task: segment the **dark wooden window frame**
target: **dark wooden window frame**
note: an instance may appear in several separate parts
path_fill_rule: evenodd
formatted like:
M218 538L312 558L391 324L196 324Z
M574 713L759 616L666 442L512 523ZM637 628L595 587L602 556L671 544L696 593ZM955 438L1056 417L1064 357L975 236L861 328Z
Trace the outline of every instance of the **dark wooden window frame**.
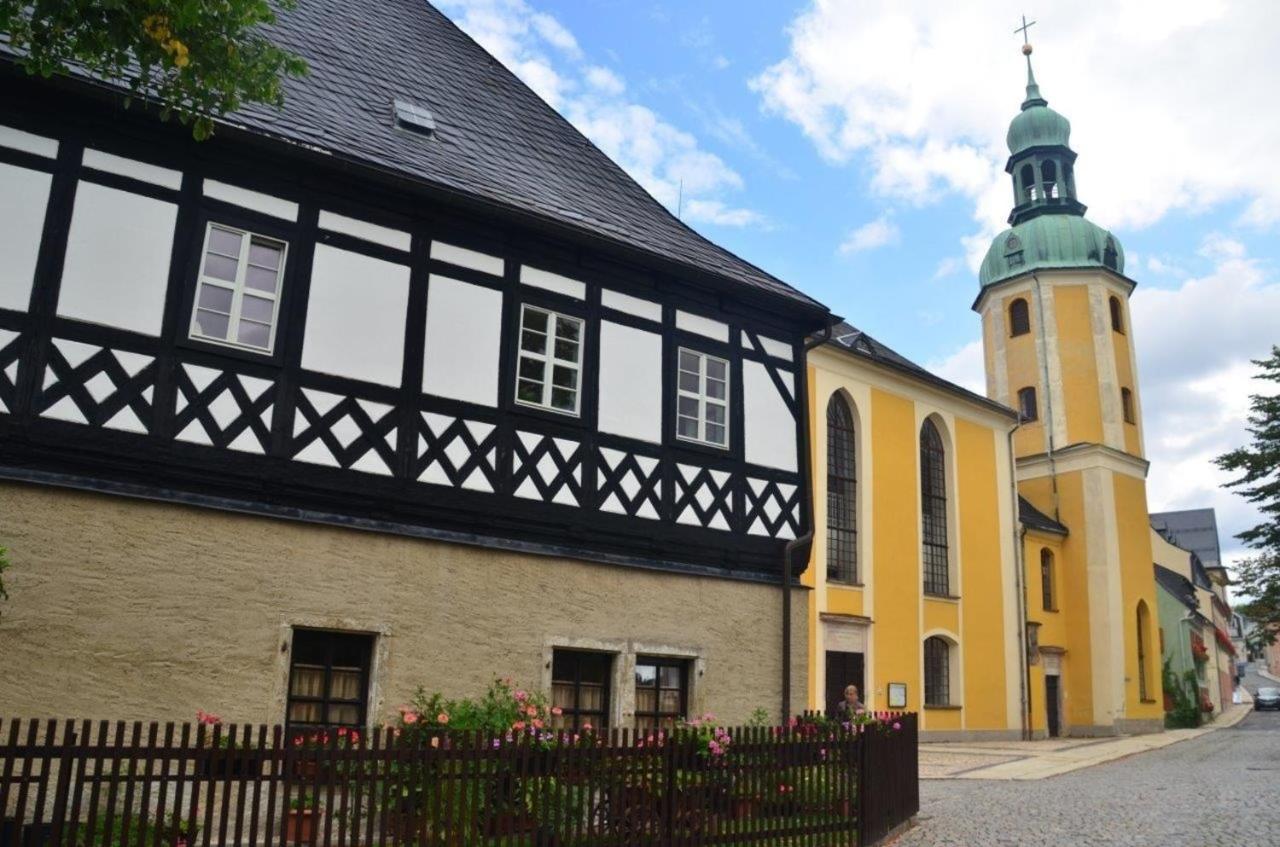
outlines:
M857 486L856 431L852 410L847 400L837 392L830 399L827 409L827 578L831 582L858 584L857 527Z
M1121 397L1122 413L1125 424L1136 424L1136 416L1133 401L1132 391L1127 387L1122 387L1120 391Z
M641 656L636 659L636 668L643 666L654 666L656 670L653 687L655 691L655 711L642 711L638 706L638 694L641 689L650 687L641 685L637 679L635 683L637 696L637 707L634 713L638 729L641 725L641 718L651 719L653 723L660 724L665 720L679 721L688 717L689 679L692 660L686 658ZM680 675L680 704L678 713L663 711L660 706L661 672L663 668L676 668Z
M364 729L367 723L369 694L375 636L369 633L301 628L295 628L290 651L288 685L286 691L286 723L289 730L344 726ZM360 695L358 699L336 698L332 696L332 679L335 649L340 641L354 642L359 639L365 642L365 655L361 670ZM306 642L314 640L323 656L324 673L323 694L319 697L293 694L293 683L300 650L306 648ZM302 722L291 720L292 706L296 703L318 704L325 719L320 723ZM358 711L358 719L352 722L328 722L328 714L330 705L355 705Z
M941 436L932 420L926 419L920 432L920 465L923 579L925 594L937 596L950 596L947 477L945 448Z
M602 730L608 727L612 696L612 669L615 655L609 653L568 648L555 648L553 652L552 665L552 688L558 683L571 682L573 686L573 706L567 707L560 705L562 717L566 718L567 727L576 731L582 729L584 723L588 723L596 730ZM587 657L604 661L606 665L602 701L599 709L583 709L581 694L583 675L581 660ZM563 658L573 660L572 679L557 679L557 668L558 660Z
M1122 306L1119 299L1113 295L1109 297L1109 305L1111 325L1113 331L1121 334L1125 334L1124 322Z
M1014 337L1030 333L1030 321L1028 301L1024 298L1019 297L1010 302L1009 308L1010 336Z
M1057 611L1054 586L1054 554L1047 548L1041 548L1040 555L1040 563L1042 586L1042 608L1046 611Z
M1019 416L1023 422L1033 422L1038 420L1038 401L1036 388L1031 385L1018 389L1017 395Z
M940 636L931 636L924 641L924 701L926 706L952 706L950 695L950 652L953 644Z

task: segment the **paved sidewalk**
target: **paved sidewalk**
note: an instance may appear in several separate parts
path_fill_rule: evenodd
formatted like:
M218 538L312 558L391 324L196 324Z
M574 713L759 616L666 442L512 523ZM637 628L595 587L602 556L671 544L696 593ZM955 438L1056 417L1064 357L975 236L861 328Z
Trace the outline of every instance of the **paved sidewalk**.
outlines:
M1271 674L1264 669L1259 668L1254 670L1257 675L1264 678L1277 683L1280 683L1280 677Z
M920 778L929 779L1039 780L1171 745L1235 725L1251 713L1252 705L1245 691L1246 702L1231 706L1210 724L1194 729L1167 730L1160 733L1109 738L1064 738L1035 741L960 743L925 743L920 746Z

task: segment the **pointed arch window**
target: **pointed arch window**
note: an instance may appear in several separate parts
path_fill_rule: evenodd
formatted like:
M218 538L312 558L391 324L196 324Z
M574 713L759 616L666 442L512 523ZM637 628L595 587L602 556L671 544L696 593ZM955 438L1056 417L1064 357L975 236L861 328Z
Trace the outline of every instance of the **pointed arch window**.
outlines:
M1029 307L1026 299L1019 297L1010 302L1009 313L1010 335L1016 337L1030 332Z
M951 704L950 691L950 659L951 645L941 636L931 636L924 641L924 700L926 706L946 706Z
M827 410L827 579L835 582L854 583L858 582L857 561L857 515L856 434L852 410L843 396L837 393L831 397Z
M1042 606L1045 611L1057 611L1054 587L1054 555L1048 548L1042 548L1040 552L1040 563L1042 586Z
M1110 318L1113 331L1123 334L1125 332L1122 305L1117 297L1112 296L1109 298Z
M1020 418L1024 422L1032 422L1038 420L1038 405L1035 387L1025 387L1018 390L1017 396L1018 400L1018 410Z
M945 461L945 450L941 436L932 420L926 419L920 432L920 461L924 590L926 594L945 596L950 595L947 500Z
M1125 423L1132 424L1136 423L1136 419L1131 388L1121 387L1121 394L1122 412Z

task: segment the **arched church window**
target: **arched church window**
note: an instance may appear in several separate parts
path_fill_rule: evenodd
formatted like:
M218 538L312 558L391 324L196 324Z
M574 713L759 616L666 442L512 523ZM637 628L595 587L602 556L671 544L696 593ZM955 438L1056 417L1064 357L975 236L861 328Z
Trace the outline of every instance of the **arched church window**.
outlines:
M1037 196L1036 181L1033 165L1027 164L1022 167L1020 174L1024 202L1033 201Z
M1121 387L1121 397L1123 418L1126 423L1132 424L1136 423L1133 401L1132 390L1126 387Z
M1057 171L1055 162L1052 160L1047 160L1041 164L1043 195L1047 198L1055 198L1058 196L1057 187Z
M1124 324L1122 306L1118 298L1114 296L1110 296L1109 302L1111 325L1114 332L1124 333Z
M852 410L843 396L837 393L830 399L827 409L827 523L828 527L827 552L827 577L831 582L857 583L857 525L855 428Z
M1029 309L1027 300L1019 297L1014 299L1009 305L1009 313L1010 335L1015 336L1026 334L1030 332Z
M924 647L924 700L926 705L935 706L943 706L950 705L950 655L951 645L941 636L931 636L925 640Z
M1040 552L1040 562L1042 586L1042 606L1045 611L1057 611L1054 593L1054 555L1048 548L1042 548Z
M1038 407L1035 387L1025 387L1018 390L1017 394L1019 415L1022 421L1027 422L1037 421L1038 417Z
M1108 235L1105 242L1103 254L1103 266L1113 269L1117 269L1118 263L1118 253L1113 236Z
M945 596L950 595L947 500L945 461L945 450L942 439L934 422L926 418L920 433L920 456L924 590L926 594Z

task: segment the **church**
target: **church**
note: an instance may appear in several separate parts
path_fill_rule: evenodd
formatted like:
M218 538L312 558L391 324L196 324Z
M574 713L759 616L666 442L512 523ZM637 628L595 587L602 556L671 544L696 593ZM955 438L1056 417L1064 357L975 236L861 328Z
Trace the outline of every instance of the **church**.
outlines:
M870 708L920 710L923 737L938 741L1151 732L1162 728L1161 628L1157 612L1138 373L1128 306L1136 282L1125 274L1123 249L1115 236L1088 220L1077 190L1069 121L1049 106L1033 74L1028 43L1026 95L1007 133L1013 202L1008 229L995 237L981 265L974 309L981 317L987 390L985 398L945 382L850 325L842 325L808 356L817 532L810 570L810 707L829 708L852 683Z
M918 711L927 740L1154 732L1163 724L1160 626L1139 389L1123 251L1116 238L1084 217L1067 119L1049 107L1029 68L1025 98L1007 133L1013 210L982 264L976 300L985 345L986 396L944 381L794 287L694 233L436 8L418 0L370 3L357 22L339 0L316 0L282 14L270 37L308 60L312 74L289 82L284 110L244 109L203 143L143 107L123 110L124 89L84 77L27 78L0 52L0 537L13 563L0 631L0 715L183 721L204 708L234 721L362 728L379 723L419 686L462 698L505 676L551 697L567 727L648 728L712 711L726 723L832 707L853 684L869 708Z

